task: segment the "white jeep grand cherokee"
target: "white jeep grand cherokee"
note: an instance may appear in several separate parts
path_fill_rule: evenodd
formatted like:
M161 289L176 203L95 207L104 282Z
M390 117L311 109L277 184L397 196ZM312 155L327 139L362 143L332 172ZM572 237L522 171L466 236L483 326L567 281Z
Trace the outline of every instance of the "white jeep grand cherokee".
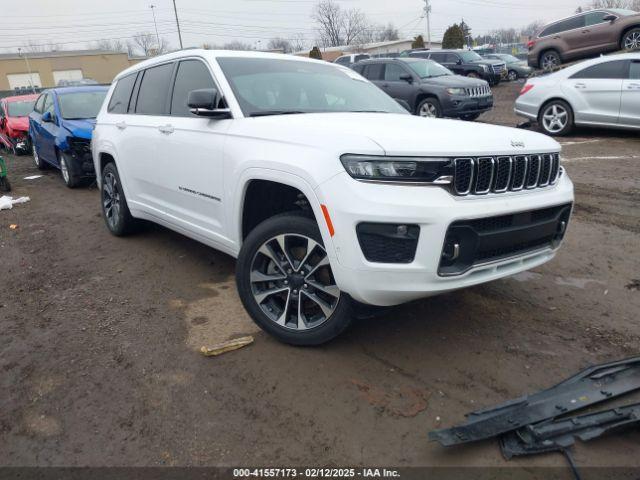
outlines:
M258 325L282 341L303 346L328 341L348 327L355 303L388 306L497 279L541 265L553 258L565 232L573 202L573 185L559 164L559 144L540 134L484 124L422 118L409 115L397 102L350 69L320 61L267 53L186 50L154 58L136 65L119 74L97 119L92 147L106 225L115 236L130 232L137 219L151 220L238 258L237 285L243 304Z

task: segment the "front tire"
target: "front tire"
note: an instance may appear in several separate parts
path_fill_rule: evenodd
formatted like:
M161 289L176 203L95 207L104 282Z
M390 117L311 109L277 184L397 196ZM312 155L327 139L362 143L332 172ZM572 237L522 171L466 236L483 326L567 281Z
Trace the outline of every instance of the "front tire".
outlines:
M421 117L432 118L442 118L442 109L440 103L437 99L432 97L428 97L420 102L416 110L416 114Z
M123 189L120 180L118 171L114 163L109 163L102 169L101 194L101 205L103 217L108 228L111 233L116 236L124 236L133 231L137 223L135 219L131 216Z
M508 80L511 81L516 81L518 78L518 73L514 70L509 70L507 76Z
M633 28L624 34L621 41L621 47L625 50L632 51L640 49L640 28Z
M58 160L60 167L61 175L64 182L67 187L73 189L80 185L81 181L81 177L77 175L74 169L73 163L69 161L67 157L64 153L58 152Z
M570 105L564 101L560 100L554 100L544 105L539 114L538 122L542 130L547 134L553 136L564 136L571 132L573 128L574 118L572 109Z
M32 149L32 150L34 162L36 166L39 170L44 170L47 168L46 165L42 159L40 158L36 147L34 143Z
M295 212L290 212L270 218L259 225L246 238L239 255L236 270L236 281L239 294L245 308L258 326L279 340L288 344L306 346L317 345L327 342L342 333L352 321L352 299L337 287L318 227L314 219Z

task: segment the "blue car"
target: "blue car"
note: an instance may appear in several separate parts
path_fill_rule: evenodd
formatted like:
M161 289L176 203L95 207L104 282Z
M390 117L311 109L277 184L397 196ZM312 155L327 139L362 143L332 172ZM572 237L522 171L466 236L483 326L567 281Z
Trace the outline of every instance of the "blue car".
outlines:
M55 88L46 90L39 96L29 117L29 132L35 164L41 170L50 165L60 169L65 184L70 188L77 187L85 178L94 178L95 174L91 154L90 143L95 120L109 88L100 86L73 87Z

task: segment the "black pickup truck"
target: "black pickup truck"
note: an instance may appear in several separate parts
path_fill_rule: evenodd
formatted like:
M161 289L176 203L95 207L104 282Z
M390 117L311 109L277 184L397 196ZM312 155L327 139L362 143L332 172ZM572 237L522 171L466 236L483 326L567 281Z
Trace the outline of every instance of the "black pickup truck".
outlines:
M422 58L434 60L455 73L455 74L484 79L492 86L497 85L503 78L506 74L506 65L504 61L484 59L475 52L468 50L411 50L402 55L414 58Z

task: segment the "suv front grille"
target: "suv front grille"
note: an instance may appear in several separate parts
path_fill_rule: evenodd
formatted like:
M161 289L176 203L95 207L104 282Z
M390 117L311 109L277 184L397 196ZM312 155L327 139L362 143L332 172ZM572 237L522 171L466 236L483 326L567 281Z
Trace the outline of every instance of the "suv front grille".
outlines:
M454 160L453 190L456 195L480 195L490 193L500 193L545 187L556 183L560 172L559 163L559 154L536 154L532 155L486 157L458 158Z
M468 96L474 98L486 96L490 96L492 93L490 87L487 85L482 85L484 86L480 86L471 88L467 88L465 89Z

